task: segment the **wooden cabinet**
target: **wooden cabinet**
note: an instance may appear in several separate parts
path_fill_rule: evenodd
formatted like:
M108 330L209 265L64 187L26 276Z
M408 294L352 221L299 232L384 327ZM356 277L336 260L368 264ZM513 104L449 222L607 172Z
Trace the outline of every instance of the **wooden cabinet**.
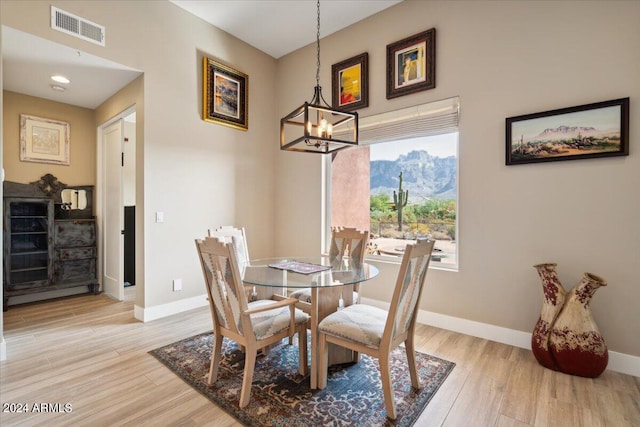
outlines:
M50 175L45 175L41 180L30 184L4 182L4 235L3 266L4 276L3 309L7 310L9 297L81 286L87 286L88 291L98 294L99 290L99 283L97 279L97 235L96 222L92 212L92 186L78 187L86 192L88 200L84 208L71 211L65 210L60 193L66 186Z

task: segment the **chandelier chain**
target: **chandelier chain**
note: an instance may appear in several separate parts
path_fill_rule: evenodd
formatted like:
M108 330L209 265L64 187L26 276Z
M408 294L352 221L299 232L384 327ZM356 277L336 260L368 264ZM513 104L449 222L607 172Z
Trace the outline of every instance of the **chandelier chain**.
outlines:
M319 86L320 78L320 0L317 0L317 63L316 80L317 86Z

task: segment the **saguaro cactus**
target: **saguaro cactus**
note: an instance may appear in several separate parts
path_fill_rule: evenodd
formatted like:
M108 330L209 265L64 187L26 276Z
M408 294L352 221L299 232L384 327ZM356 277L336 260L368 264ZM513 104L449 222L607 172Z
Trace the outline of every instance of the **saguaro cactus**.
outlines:
M399 188L397 193L394 189L393 196L395 208L397 212L398 231L402 231L403 217L403 208L407 205L408 197L408 190L403 191L402 186L403 182L402 171L399 176Z

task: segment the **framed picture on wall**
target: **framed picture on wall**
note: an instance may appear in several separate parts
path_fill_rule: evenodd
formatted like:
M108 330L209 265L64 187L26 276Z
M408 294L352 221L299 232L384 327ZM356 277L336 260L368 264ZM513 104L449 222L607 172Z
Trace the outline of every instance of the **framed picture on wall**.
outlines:
M506 118L506 165L617 156L625 156L629 154L629 97L613 100L542 112Z
M203 120L243 130L248 130L248 76L241 72L205 56L203 60Z
M368 98L368 53L366 52L332 65L332 100L333 108L349 111L355 110L361 108L368 107L369 103Z
M436 30L433 28L388 45L387 50L387 99L393 98L429 89L435 88L435 54Z
M66 165L70 165L70 125L66 122L34 116L24 114L20 114L20 160L22 161Z

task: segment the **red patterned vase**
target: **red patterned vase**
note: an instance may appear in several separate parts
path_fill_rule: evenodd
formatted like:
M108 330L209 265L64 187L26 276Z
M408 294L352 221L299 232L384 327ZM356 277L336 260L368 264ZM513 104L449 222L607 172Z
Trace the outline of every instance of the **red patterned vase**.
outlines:
M573 375L594 378L600 375L605 369L608 363L608 350L603 338L593 318L589 305L592 298L598 288L607 285L606 281L596 275L585 273L580 283L573 288L568 295L564 307L552 327L549 342L549 348L560 371Z
M531 344L533 353L537 361L542 365L547 368L555 370L559 369L550 351L549 342L552 327L563 307L566 297L566 292L560 282L555 268L558 264L552 263L539 264L534 266L537 270L542 282L543 290L543 302L540 316L533 330Z

